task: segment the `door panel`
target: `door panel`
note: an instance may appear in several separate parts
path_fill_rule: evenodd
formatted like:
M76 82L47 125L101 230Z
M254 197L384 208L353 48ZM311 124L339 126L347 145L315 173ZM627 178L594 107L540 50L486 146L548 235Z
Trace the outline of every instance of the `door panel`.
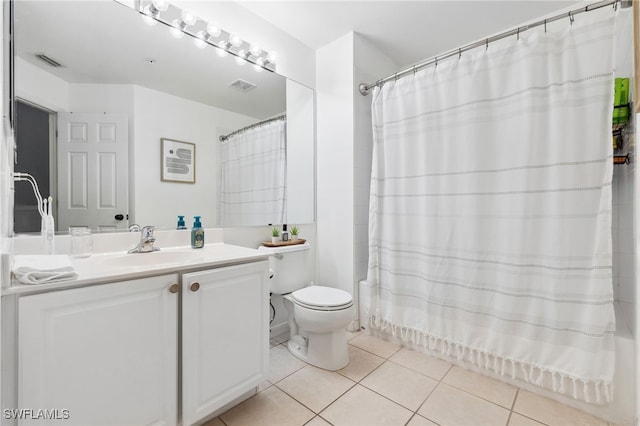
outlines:
M128 117L124 114L62 113L58 113L58 122L59 197L58 208L58 229L64 231L70 226L88 226L93 229L128 229ZM117 220L115 215L122 215L123 220Z

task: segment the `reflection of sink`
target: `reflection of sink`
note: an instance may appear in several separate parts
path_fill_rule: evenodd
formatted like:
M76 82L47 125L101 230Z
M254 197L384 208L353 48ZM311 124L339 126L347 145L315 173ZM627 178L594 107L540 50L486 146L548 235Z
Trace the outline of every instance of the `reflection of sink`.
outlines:
M124 267L147 266L160 266L168 264L173 264L190 263L195 261L202 260L204 256L201 252L188 250L182 251L161 251L163 250L149 253L140 253L126 254L114 256L110 256L100 259L100 266L107 266L116 267L120 266Z

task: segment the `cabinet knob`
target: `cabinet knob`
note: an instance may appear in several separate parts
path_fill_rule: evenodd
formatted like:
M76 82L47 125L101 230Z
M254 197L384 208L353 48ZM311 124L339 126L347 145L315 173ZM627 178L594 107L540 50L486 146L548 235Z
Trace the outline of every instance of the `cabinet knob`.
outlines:
M195 282L190 285L190 290L193 292L195 292L199 290L200 286L201 285L197 282Z
M171 293L177 293L179 290L179 284L175 283L169 287L170 294Z

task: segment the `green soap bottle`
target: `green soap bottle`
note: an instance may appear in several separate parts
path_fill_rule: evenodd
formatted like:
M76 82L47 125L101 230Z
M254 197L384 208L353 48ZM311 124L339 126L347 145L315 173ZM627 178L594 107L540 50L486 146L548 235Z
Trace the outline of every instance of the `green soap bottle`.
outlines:
M202 227L200 220L200 216L194 216L194 222L193 227L191 233L191 245L193 249L199 248L203 248L205 243L204 236L204 230Z

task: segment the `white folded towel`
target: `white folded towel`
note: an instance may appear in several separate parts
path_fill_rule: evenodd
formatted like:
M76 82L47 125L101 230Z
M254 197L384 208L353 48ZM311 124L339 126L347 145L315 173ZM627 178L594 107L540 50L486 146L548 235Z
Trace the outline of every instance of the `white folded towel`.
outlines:
M12 271L14 275L21 283L28 284L34 284L49 283L61 281L72 280L79 277L68 255L15 255Z

